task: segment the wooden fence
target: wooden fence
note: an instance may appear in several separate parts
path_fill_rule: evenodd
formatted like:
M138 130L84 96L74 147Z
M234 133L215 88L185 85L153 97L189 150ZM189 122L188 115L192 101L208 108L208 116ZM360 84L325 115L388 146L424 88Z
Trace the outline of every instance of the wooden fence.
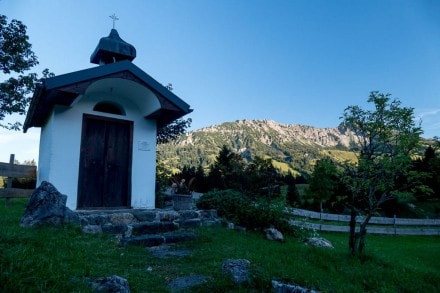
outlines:
M15 154L10 154L10 163L4 163L0 162L0 176L8 177L7 184L6 188L0 188L0 198L5 198L5 205L8 206L10 198L25 198L29 197L32 193L34 189L26 189L12 188L12 178L36 178L36 173L37 169L36 166L20 165L14 164L15 158Z
M372 234L399 235L436 235L440 236L440 219L418 219L398 218L372 217L367 228L367 233ZM351 220L349 215L330 214L298 209L292 209L289 214L303 218L303 220L292 220L290 224L297 226L301 226L305 228L312 229L319 231L345 232L349 232L348 222ZM356 218L357 223L362 222L363 218L361 215ZM337 225L330 223L325 223L325 221L337 222L342 224ZM319 222L308 222L307 219L321 220ZM359 231L359 227L357 227L357 231Z

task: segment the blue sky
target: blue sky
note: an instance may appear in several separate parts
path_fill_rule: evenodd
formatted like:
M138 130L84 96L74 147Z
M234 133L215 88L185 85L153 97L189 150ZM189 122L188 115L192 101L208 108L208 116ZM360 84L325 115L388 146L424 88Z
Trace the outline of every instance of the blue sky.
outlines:
M174 92L194 108L192 130L215 124L242 119L268 119L287 124L300 124L321 127L336 127L345 108L350 105L368 106L366 102L370 91L375 90L391 94L402 101L403 105L414 108L416 116L421 118L425 137L440 136L440 1L370 0L320 0L287 1L277 0L160 0L155 1L133 0L118 1L76 0L0 0L0 12L10 19L19 19L27 25L31 43L40 63L37 71L48 68L57 75L96 66L89 63L89 58L100 38L109 34L113 24L109 16L115 13L118 17L116 28L123 39L137 47L137 58L132 62L163 84L173 83ZM18 160L38 159L38 141L39 129L32 129L26 134L0 131L0 161L8 161L9 153L15 152Z

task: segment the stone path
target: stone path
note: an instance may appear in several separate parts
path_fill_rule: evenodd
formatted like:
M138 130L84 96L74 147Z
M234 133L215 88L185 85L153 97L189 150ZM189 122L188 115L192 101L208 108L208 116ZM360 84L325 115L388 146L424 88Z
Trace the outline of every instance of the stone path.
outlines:
M204 211L192 210L184 210L180 211L168 210L162 210L123 209L125 210L92 210L77 211L83 232L88 233L108 233L113 235L118 239L121 246L136 245L145 246L153 256L159 258L182 257L192 254L188 249L172 249L172 245L178 242L188 240L192 240L196 238L196 234L188 229L212 225L220 225L220 221L215 210ZM197 275L191 275L177 278L168 283L168 289L172 292L176 292L198 286L211 279L209 276Z
M81 224L84 233L108 233L115 236L119 239L121 246L138 245L149 247L195 239L195 234L187 229L210 225L219 225L220 221L215 210L204 211L192 210L175 211L173 210L154 210L127 209L123 210L109 210L77 211Z

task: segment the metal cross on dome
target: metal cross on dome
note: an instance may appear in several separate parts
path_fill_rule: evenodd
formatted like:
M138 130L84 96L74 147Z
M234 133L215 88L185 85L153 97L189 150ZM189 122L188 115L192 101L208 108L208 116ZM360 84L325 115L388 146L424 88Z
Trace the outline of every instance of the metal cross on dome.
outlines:
M115 29L115 22L120 19L114 14L110 16L109 16L113 21L113 29Z

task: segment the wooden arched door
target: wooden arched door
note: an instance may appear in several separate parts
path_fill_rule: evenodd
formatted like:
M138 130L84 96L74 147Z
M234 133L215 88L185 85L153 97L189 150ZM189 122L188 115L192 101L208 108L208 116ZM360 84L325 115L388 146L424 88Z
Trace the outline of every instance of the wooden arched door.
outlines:
M79 169L78 188L78 199L77 206L79 209L84 208L121 208L130 206L131 192L131 169L133 126L133 121L122 120L99 116L84 114L83 119Z

